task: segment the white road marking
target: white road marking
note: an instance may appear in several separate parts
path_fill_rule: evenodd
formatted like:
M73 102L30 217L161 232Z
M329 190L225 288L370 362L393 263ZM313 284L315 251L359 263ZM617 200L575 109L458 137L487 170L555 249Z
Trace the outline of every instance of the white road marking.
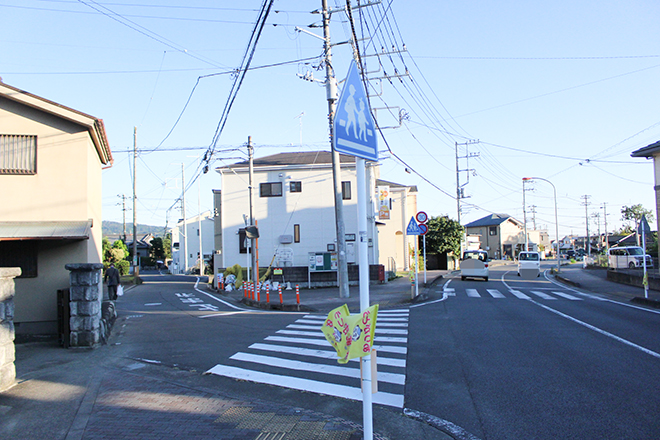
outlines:
M568 294L564 292L556 291L552 291L551 293L562 297L571 300L582 300L582 299Z
M643 352L659 359L660 359L660 354L629 341L592 325L577 319L571 316L554 309L545 305L532 300L532 302L545 309L549 311L573 322L583 326L605 336L609 337L617 341L632 347Z
M288 376L257 372L228 366L217 365L206 372L209 373L238 379L279 386L294 389L345 398L358 401L362 401L362 392L360 387L352 387ZM399 408L403 407L404 399L403 395L379 392L372 395L373 403L375 403Z
M475 289L466 289L466 293L468 297L478 298L481 297L477 290Z
M532 299L529 296L517 290L510 290L510 293L520 299L525 299L527 300Z
M504 296L502 293L495 289L487 289L487 292L494 298L505 298L505 294Z
M531 291L531 293L543 299L550 300L555 300L558 299L554 297L539 291Z
M320 358L336 360L337 358L337 353L333 350L319 350L300 347L271 344L256 343L249 346L250 349L256 349L305 356L318 357ZM389 358L379 354L377 358L378 365L384 365L405 368L406 364L405 359ZM348 362L359 362L359 359L352 359ZM326 340L326 345L329 347Z

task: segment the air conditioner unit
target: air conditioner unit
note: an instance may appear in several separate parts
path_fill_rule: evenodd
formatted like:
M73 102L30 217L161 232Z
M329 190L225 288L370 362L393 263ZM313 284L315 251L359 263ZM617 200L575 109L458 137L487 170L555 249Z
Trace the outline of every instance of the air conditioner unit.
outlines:
M291 235L281 235L279 238L280 245L281 244L288 244L293 243L293 236Z

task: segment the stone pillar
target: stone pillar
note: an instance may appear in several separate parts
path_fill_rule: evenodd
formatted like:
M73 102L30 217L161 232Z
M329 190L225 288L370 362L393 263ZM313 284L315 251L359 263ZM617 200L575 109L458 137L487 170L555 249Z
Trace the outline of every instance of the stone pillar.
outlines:
M15 358L15 353L14 338L15 334L14 327L14 301L15 289L14 278L21 275L21 268L0 268L0 392L4 391L15 385L15 380L16 374L14 362Z
M79 264L66 264L65 268L70 271L70 348L96 348L101 342L101 326L102 278L102 271L103 265L99 263L83 263Z

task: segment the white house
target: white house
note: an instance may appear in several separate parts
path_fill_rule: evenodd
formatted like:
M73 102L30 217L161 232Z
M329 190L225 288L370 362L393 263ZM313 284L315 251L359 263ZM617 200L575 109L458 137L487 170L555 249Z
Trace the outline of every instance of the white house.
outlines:
M259 267L267 267L272 263L276 266L308 266L310 252L336 252L336 229L331 152L325 151L282 153L253 160L253 183L252 210L259 232L258 247ZM408 267L406 227L409 217L416 212L416 187L408 187L378 179L379 169L377 165L368 163L366 179L369 193L367 231L369 264L383 264L387 269L393 260L396 267ZM246 161L215 169L221 175L221 190L214 190L216 268L227 267L238 264L246 267L249 255L245 235L246 218L250 216L249 195L249 163ZM357 182L355 157L340 155L343 205L348 264L357 263L358 222L357 217ZM390 210L390 219L379 218L376 188L389 187L388 206Z
M390 217L381 215L383 209L377 209L379 215L376 223L378 231L379 255L378 261L389 271L406 271L410 269L412 260L410 250L414 248L415 235L409 237L406 233L407 226L410 220L417 212L417 186L407 186L383 180L377 179L376 183L377 193L377 199L380 206L383 202L386 206Z
M209 211L186 219L185 228L183 220L180 220L175 227L170 230L171 234L172 250L172 263L170 271L175 274L187 273L193 268L199 268L200 240L200 232L201 234L201 245L205 263L211 261L214 249L214 218L212 212ZM183 259L187 253L187 262Z
M258 240L259 266L266 267L273 261L276 266L308 266L309 252L332 252L336 250L336 231L331 153L324 151L313 152L283 153L254 160L252 208L260 236ZM249 176L248 161L215 169L221 175L221 190L215 190L216 224L216 253L220 256L217 267L228 267L238 263L245 266L247 261L247 252L244 228L250 213L248 186ZM341 179L348 264L357 262L357 187L355 158L341 155ZM369 264L375 264L378 260L378 244L375 238L375 217L371 215L368 222ZM375 167L367 166L367 181L373 195ZM374 213L374 201L370 199L368 211Z

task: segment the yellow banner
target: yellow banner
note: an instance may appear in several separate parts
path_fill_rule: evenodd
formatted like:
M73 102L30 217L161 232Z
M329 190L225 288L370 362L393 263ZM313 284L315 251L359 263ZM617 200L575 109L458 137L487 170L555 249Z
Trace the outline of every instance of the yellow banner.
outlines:
M348 360L348 346L349 326L348 319L350 316L348 306L345 304L330 312L322 328L322 331L326 338L335 349L339 358L339 363L346 363Z
M360 314L351 315L346 304L333 310L329 314L322 328L322 331L327 339L336 350L339 358L338 363L345 363L351 359L365 356L370 353L373 343L377 315L379 306L377 304L370 307Z

